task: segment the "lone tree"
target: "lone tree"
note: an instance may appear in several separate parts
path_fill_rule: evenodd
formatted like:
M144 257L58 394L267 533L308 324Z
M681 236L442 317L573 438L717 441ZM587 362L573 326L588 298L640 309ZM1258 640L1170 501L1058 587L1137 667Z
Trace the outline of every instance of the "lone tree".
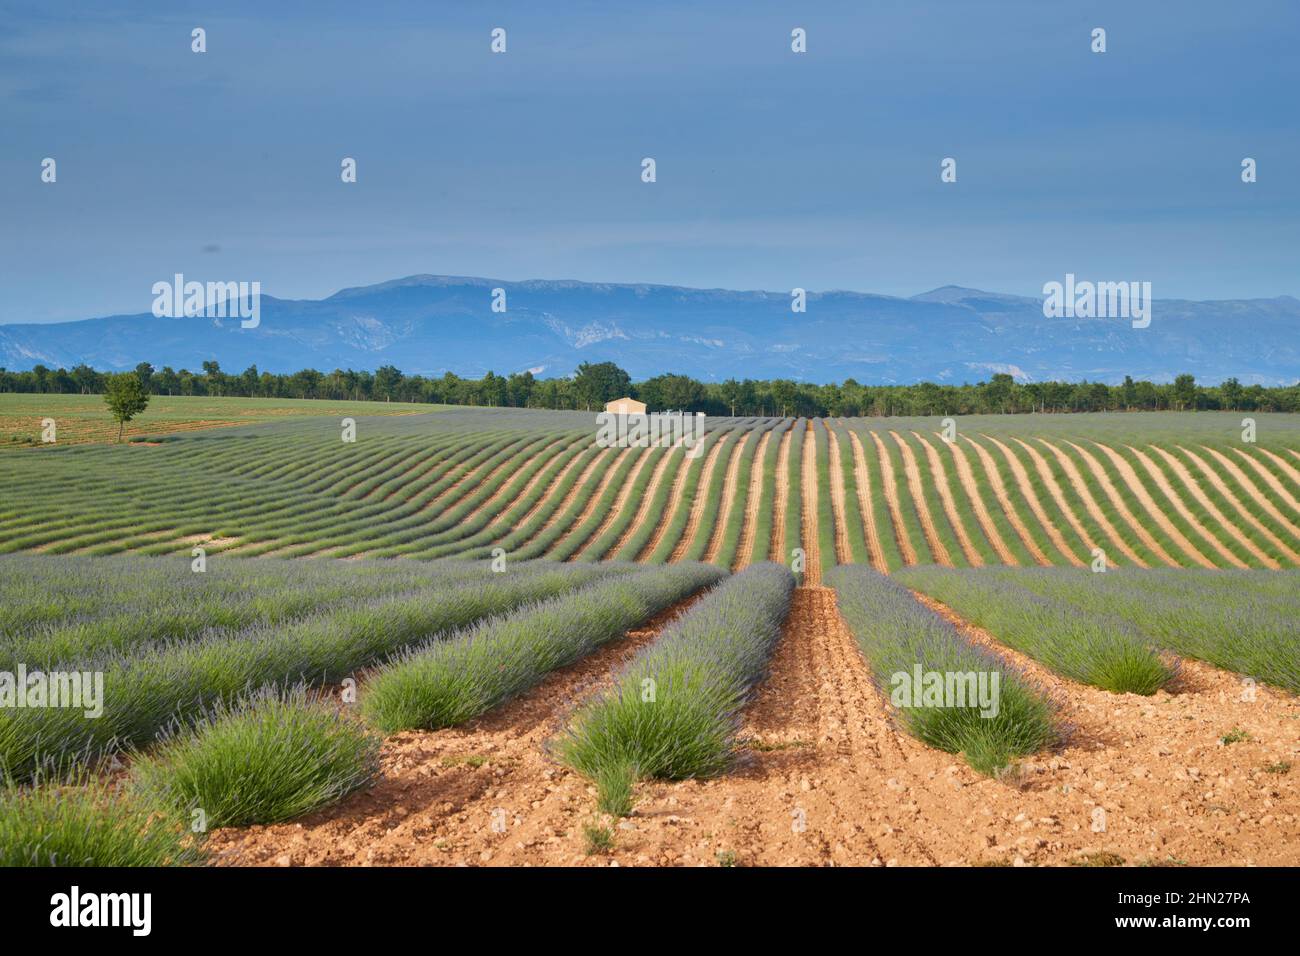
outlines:
M150 396L135 371L110 375L106 379L104 400L114 419L119 422L119 433L117 441L121 442L124 425L147 408Z

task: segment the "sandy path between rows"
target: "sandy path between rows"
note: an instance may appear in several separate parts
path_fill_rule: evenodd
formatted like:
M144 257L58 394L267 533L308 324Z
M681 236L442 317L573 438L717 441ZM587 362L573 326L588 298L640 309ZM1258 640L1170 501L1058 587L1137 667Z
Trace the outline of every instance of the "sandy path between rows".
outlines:
M1281 567L1280 563L1265 552L1233 522L1225 516L1213 501L1208 497L1187 468L1178 458L1162 448L1153 445L1148 447L1162 458L1175 475L1202 508L1231 536L1244 548L1268 568L1277 569Z
M801 543L805 553L805 563L803 583L808 586L820 585L821 569L820 538L818 532L818 510L819 498L816 465L816 439L811 419L806 421L806 432L803 439L800 479L801 489Z
M789 458L793 431L797 426L797 421L783 432L779 449L775 475L774 508L772 523L772 536L769 559L775 562L789 565L785 544L785 526L789 495Z
M1187 447L1179 445L1179 450L1190 460L1200 473L1237 512L1243 520L1247 522L1275 548L1289 560L1300 565L1300 553L1294 550L1248 509L1237 494L1205 460ZM1266 502L1256 498L1256 502L1267 511Z
M977 567L985 563L982 556L970 538L956 506L956 501L948 481L947 471L940 455L933 445L920 432L911 432L925 450L933 479L943 508L968 564Z
M1214 458L1225 471L1273 518L1290 531L1293 536L1300 538L1300 525L1295 524L1288 516L1279 509L1274 501L1231 459L1217 450L1206 446L1201 446L1202 450Z
M612 852L587 856L582 828L596 821L594 787L547 756L544 744L564 727L572 708L609 681L610 672L656 636L651 626L558 673L519 699L458 729L398 734L384 745L382 781L336 806L290 823L214 833L217 862L228 865L719 865L806 865L1065 864L1089 854L1115 853L1127 863L1176 861L1196 865L1300 864L1300 775L1265 770L1300 757L1297 698L1259 686L1252 702L1242 701L1239 678L1193 662L1186 663L1177 694L1115 695L1063 681L972 628L967 638L988 644L1057 694L1076 730L1064 747L1025 760L1009 783L980 776L956 758L899 732L826 588L798 588L769 671L743 715L741 759L729 773L711 780L642 783L632 816L614 824ZM1234 728L1250 738L1226 747L1218 739Z
M569 557L570 561L576 560L585 550L599 538L626 508L642 471L654 457L655 448L643 448L640 452L636 461L615 498L612 506L604 516L583 547ZM636 449L629 448L627 453L632 454ZM613 470L617 471L617 464Z
M1214 562L1204 555L1173 523L1155 501L1129 461L1108 445L1093 442L1108 458L1132 493L1155 524L1173 541L1177 548L1202 567L1211 568L1217 567Z
M726 470L722 492L722 498L718 508L714 525L702 559L706 562L714 562L721 547L727 524L739 489L738 473L747 445L752 441L757 441L759 436L752 431L737 439Z
M863 520L871 566L880 572L888 572L872 505L870 472L866 461L864 448L856 431L849 430L849 435L854 457L854 465L859 507Z
M740 443L732 441L735 433L730 431L721 435L706 455L703 467L685 527L669 558L669 562L679 562L689 549L697 532L704 510L707 505L708 492L713 472L724 449L730 449Z
M1084 447L1068 440L1066 442L1083 460L1108 497L1112 505L1124 520L1138 539L1165 564L1171 566L1181 566L1179 562L1166 550L1143 523L1139 521L1129 508L1101 462Z
M852 563L854 559L847 531L848 509L843 477L843 465L838 436L823 420L828 446L829 473L834 530L834 536L837 563L842 564Z
M878 433L874 431L870 432L877 451L877 457L881 467L882 483L887 506L895 532L902 559L905 565L914 565L918 563L917 554L912 544L902 517L901 504L892 462L885 445Z
M505 500L514 484L513 480L506 481L491 495L472 509L462 520L467 522L477 519L486 512L497 516L509 510L516 502L525 498L535 485L537 480L547 470L544 463L532 478L515 494ZM520 471L524 470L536 459L544 456L548 458L561 454L575 442L554 441L537 450L519 467ZM337 550L338 545L328 545L305 557L316 557ZM372 551L368 551L348 556L359 559ZM441 542L431 541L429 545L435 545ZM491 475L483 480L491 480Z
M1268 449L1261 446L1258 448L1259 452L1274 462L1282 472L1286 475L1289 480L1300 486L1300 470L1298 470L1285 459ZM1296 457L1296 452L1292 450L1289 452Z
M741 570L750 564L764 480L764 464L772 432L769 428L763 432L754 454L743 522L732 571Z
M1163 472L1145 453L1130 444L1124 446L1132 452L1162 494L1173 506L1175 510L1189 526L1229 563L1238 568L1246 568L1250 566L1234 554L1190 511L1181 497L1172 486Z
M569 526L567 531L558 538L547 551L547 555L568 541L597 510L602 498L629 456L633 455L639 449L632 447L625 447L618 450L609 466L602 473L594 491L590 494L586 502ZM601 526L608 522L614 509L612 508L600 521ZM583 547L594 538L590 536L581 543Z
M949 445L953 458L958 479L971 504L978 523L1002 564L1018 566L1019 562L999 532L980 492L972 466L960 443L954 441Z
M525 547L552 528L562 517L577 499L597 469L603 465L615 450L608 447L598 451L584 467L574 484L563 497L557 506L532 534L525 540L517 545L516 549ZM519 525L523 527L531 513ZM545 504L545 499L538 506ZM582 460L580 456L575 462ZM566 467L565 474L570 470Z
M897 445L901 456L905 476L914 506L918 514L923 534L929 546L931 554L936 564L951 566L953 562L946 548L940 540L925 496L918 465L911 446L896 431L889 431Z
M1090 554L1100 549L1095 540L1091 537L1073 509L1045 459L1038 450L1019 438L1013 440L1024 449L1044 485L1067 522L1078 536Z
M1240 449L1234 448L1231 450L1248 464L1256 473L1285 504L1294 511L1300 512L1300 502L1284 487L1279 479L1261 463Z
M981 444L962 434L963 439L974 448L987 476L995 497L1006 518L1036 562L1041 566L1050 566L1052 563L1030 532L1013 504L999 469L990 452Z
M616 556L650 517L649 513L665 474L678 449L682 447L680 440L670 448L664 449L657 463L638 506L637 513L608 553L610 557Z
M984 433L982 437L997 447L1002 454L1023 497L1054 547L1074 566L1082 567L1087 565L1069 546L1058 528L1049 518L1033 486L1028 473L1020 459L1006 444ZM1014 509L1008 509L1008 514L1014 514ZM989 474L998 473L995 467Z
M1050 450L1065 474L1073 491L1081 501L1085 510L1119 551L1131 562L1137 566L1144 568L1150 566L1126 542L1109 520L1104 511L1093 496L1075 462L1059 448L1040 437L1038 441ZM1116 493L1111 499L1112 503L1120 499Z

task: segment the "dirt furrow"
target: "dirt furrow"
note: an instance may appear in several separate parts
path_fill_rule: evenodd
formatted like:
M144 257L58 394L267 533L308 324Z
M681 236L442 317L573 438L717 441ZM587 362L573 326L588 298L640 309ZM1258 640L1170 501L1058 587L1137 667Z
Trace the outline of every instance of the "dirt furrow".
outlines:
M774 510L772 522L772 536L769 559L776 562L790 564L785 547L785 525L789 494L788 470L791 439L797 422L783 432L779 449L775 475Z
M1268 449L1261 446L1257 450L1265 456L1274 462L1290 481L1300 486L1300 471L1287 460ZM1296 456L1296 452L1292 450L1291 454Z
M860 511L862 516L871 565L878 571L886 572L887 568L872 507L870 476L863 447L857 432L850 430L849 434L854 457L854 464Z
M959 443L955 441L950 446L952 451L959 480L972 505L974 512L983 532L1003 564L1014 565L1020 564L1000 534L980 493L973 469L968 458ZM1001 505L1007 512L1007 517L1018 530L1018 524L1010 510L1010 504L1005 497L1005 489L1001 485L1000 478L994 486L995 496ZM1046 563L1045 557L1042 563Z
M837 434L830 427L828 423L823 422L825 427L829 454L828 462L833 518L835 525L835 542L837 562L843 564L852 563L854 560L847 532L848 509L844 485L841 453Z
M1268 568L1277 569L1281 567L1280 563L1260 548L1256 542L1240 530L1236 524L1228 519L1205 493L1183 463L1177 458L1162 448L1153 445L1149 447L1162 458L1201 507L1243 547Z
M1239 568L1250 567L1229 550L1187 507L1181 497L1171 485L1165 475L1147 455L1134 446L1125 445L1134 455L1160 491L1187 524L1216 550L1226 561Z
M732 570L740 570L749 565L762 491L764 463L768 446L772 434L770 429L764 431L755 450L743 519L743 524Z
M572 505L598 467L603 466L615 451L612 447L602 449L589 461L559 505L539 527L524 541L516 546L522 548L550 529L558 522Z
M803 583L807 586L816 586L820 584L821 576L820 544L817 524L819 499L816 464L816 441L811 419L806 421L806 432L803 441L800 484L802 495L801 530L802 546L805 551L805 563Z
M1021 493L1044 532L1057 550L1074 566L1082 567L1087 565L1068 545L1060 531L1049 518L1032 484L1028 473L1018 456L1005 444L986 434L981 436L996 446L1002 453ZM1008 515L1015 514L1014 510L1009 508ZM995 469L990 471L991 475L996 473Z
M1137 554L1122 538L1092 494L1074 461L1057 447L1044 439L1039 437L1038 441L1051 451L1064 472L1074 492L1080 500L1085 510L1120 552L1130 561L1138 567L1149 567L1148 563ZM1123 500L1116 495L1111 499L1112 503Z
M1171 555L1150 532L1148 528L1132 513L1102 465L1087 449L1073 442L1066 441L1079 454L1107 495L1113 506L1140 541L1162 561L1169 566L1181 566L1179 562Z
M975 449L995 497L1006 518L1036 562L1041 566L1050 566L1051 562L1033 537L1015 509L1001 475L992 456L981 444L962 434L963 439ZM959 445L954 444L954 452L960 451ZM965 461L964 451L960 457ZM967 468L973 472L968 463Z
M733 441L734 433L729 432L721 436L707 453L685 528L670 557L668 562L677 562L681 560L689 548L698 529L704 509L707 505L708 491L713 471L723 450L739 443Z
M935 447L919 433L914 430L912 433L925 449L932 476L946 515L952 527L968 563L976 567L984 565L984 559L971 541L964 524L961 520L942 459Z
M1261 463L1240 449L1235 448L1231 450L1245 461L1288 507L1296 511L1300 511L1300 503L1283 485L1280 480Z
M1248 523L1275 548L1291 562L1300 564L1300 553L1292 548L1249 511L1238 496L1215 470L1200 456L1187 447L1179 445L1179 450L1183 452L1197 469L1224 499L1234 508L1244 521ZM1257 501L1263 507L1264 501Z
M609 557L618 554L625 545L649 517L650 511L665 473L677 449L682 446L680 440L670 448L665 448L655 467L638 507L637 513L609 552Z
M946 548L939 539L924 491L915 455L909 444L896 432L891 430L889 433L897 444L902 459L905 477L920 521L923 533L936 564L951 566L953 562Z
M1099 550L1099 546L1091 537L1071 507L1063 491L1053 475L1047 462L1037 450L1017 437L1015 441L1024 448L1044 485L1069 524L1082 541L1090 553Z
M1212 568L1217 566L1197 548L1170 520L1168 516L1159 506L1147 490L1130 462L1109 446L1098 442L1093 442L1108 458L1132 493L1158 527L1173 541L1177 548L1203 567Z
M746 445L751 439L752 433L748 433L735 441L725 475L721 502L718 509L715 522L703 558L707 562L714 562L721 547L726 525L738 490L738 473Z
M647 448L641 450L638 460L629 473L612 506L603 518L584 546L568 558L571 562L576 560L586 546L598 540L609 526L625 509L641 472L652 459L657 449ZM611 472L611 481L613 472L618 466L617 462ZM629 454L635 449L628 449Z
M891 518L902 558L905 565L914 565L918 563L917 555L908 535L902 516L901 505L892 463L884 443L875 430L870 432L874 442L881 467L882 481L886 502Z
M1300 526L1291 521L1276 505L1235 462L1217 450L1208 446L1201 446L1202 450L1211 455L1240 486L1245 489L1266 513L1288 529L1293 536L1300 537Z

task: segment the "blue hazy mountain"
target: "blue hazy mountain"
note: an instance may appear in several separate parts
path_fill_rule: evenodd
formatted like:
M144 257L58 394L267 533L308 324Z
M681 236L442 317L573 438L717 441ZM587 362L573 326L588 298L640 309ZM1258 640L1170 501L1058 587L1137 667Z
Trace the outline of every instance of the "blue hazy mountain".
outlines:
M582 361L615 361L637 378L677 371L705 380L784 377L821 383L853 377L864 383L973 382L1006 371L1023 380L1063 379L1119 382L1126 374L1163 382L1184 371L1209 384L1234 375L1246 384L1290 384L1300 379L1300 301L1293 297L1215 301L1155 300L1150 327L1135 330L1128 319L1044 318L1041 299L948 286L909 299L844 291L808 293L806 313L792 313L790 293L537 280L520 282L422 275L337 292L322 300L288 300L262 295L260 326L244 330L237 319L157 318L148 313L51 324L0 325L0 366L14 370L85 363L99 369L126 369L140 362L196 369L207 359L234 373L254 364L261 370L287 373L304 367L370 369L391 364L410 374L479 376L490 369L499 374L529 370L543 377L569 374ZM492 311L492 288L505 289L507 311Z

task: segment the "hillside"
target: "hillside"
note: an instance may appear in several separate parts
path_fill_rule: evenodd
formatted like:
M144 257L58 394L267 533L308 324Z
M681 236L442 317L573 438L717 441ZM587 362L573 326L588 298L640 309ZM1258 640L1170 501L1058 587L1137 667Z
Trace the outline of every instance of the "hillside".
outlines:
M1029 382L1048 379L1119 381L1126 375L1163 382L1188 371L1207 384L1235 376L1245 384L1293 384L1300 375L1300 301L1292 297L1206 302L1155 299L1151 327L1134 330L1126 319L1045 319L1040 300L948 286L910 299L843 291L809 292L806 313L791 313L789 292L706 290L670 286L486 279L423 275L338 292L322 300L288 300L262 295L260 326L243 330L237 320L156 318L147 312L64 323L0 325L0 366L12 369L86 365L105 370L130 368L142 361L192 369L211 359L236 372L252 364L266 371L291 372L305 367L371 369L391 363L409 374L480 376L488 370L503 374L531 369L540 376L567 376L579 362L613 360L638 379L671 371L709 381L736 378L786 378L823 383L852 377L869 383L967 382L1005 371ZM491 289L506 290L507 312L491 311Z

